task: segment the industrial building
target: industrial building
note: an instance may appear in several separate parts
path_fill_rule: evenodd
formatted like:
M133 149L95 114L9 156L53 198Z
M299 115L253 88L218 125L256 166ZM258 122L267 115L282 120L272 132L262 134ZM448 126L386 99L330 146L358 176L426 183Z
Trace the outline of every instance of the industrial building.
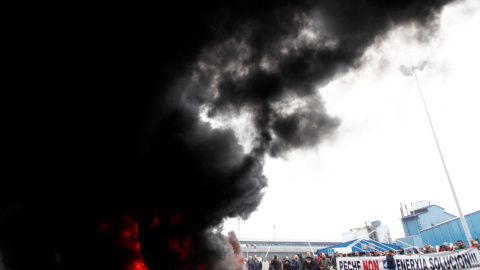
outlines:
M450 220L430 227L419 232L421 236L423 242L432 245L440 245L445 242L450 243L454 243L458 240L462 240L463 242L467 244L467 239L460 220L459 218L455 218ZM480 233L480 211L477 211L464 216L469 230L471 235L475 239L479 239Z
M426 242L430 245L437 246L446 242L452 244L461 239L465 243L469 243L459 218L449 213L445 212L443 208L434 204L430 201L421 201L413 204L410 212L405 205L406 214L401 206L402 221L405 237L396 239L396 244L404 248L408 248L412 246L422 247ZM480 235L480 210L464 216L472 238L478 239Z
M278 239L249 239L241 238L239 241L244 258L248 258L248 256L264 258L266 254L269 261L273 258L273 255L277 255L280 260L281 260L287 256L291 259L292 255L300 253L305 257L307 252L309 252L313 255L317 250L342 243L338 241L308 240L300 240Z
M357 239L368 239L379 242L384 243L392 244L393 242L390 233L389 227L381 224L382 223L378 220L370 222L366 222L364 227L350 229L350 232L342 233L342 241L345 242L351 241Z

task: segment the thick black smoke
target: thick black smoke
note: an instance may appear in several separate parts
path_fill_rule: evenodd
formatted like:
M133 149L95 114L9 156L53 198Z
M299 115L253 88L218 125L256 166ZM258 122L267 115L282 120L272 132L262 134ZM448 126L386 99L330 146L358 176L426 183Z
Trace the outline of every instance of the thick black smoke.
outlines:
M262 189L268 185L262 170L264 155L281 156L293 149L315 146L339 126L339 120L328 115L316 90L347 70L361 65L360 59L367 47L393 27L413 22L428 32L435 23L435 18L448 0L360 1L248 1L217 1L175 2L156 7L110 6L39 6L28 12L23 9L12 11L8 26L11 37L6 39L12 49L7 51L13 59L6 74L13 84L2 91L2 179L0 213L0 264L10 270L33 269L128 269L139 255L132 251L139 245L143 261L149 269L237 269L237 257L229 255L234 245L213 230L226 217L248 217L262 201ZM249 115L252 147L244 149L232 129L214 129L199 116L205 112L209 117L217 119Z

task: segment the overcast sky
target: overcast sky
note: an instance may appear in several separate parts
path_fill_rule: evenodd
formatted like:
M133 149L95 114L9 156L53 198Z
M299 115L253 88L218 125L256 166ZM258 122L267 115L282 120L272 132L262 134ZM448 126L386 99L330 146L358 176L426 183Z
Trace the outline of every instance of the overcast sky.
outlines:
M379 40L364 56L362 69L353 70L319 90L319 97L325 102L329 114L341 118L341 124L333 136L314 149L294 151L284 159L266 159L265 172L269 182L262 203L249 219L240 223L240 238L274 238L274 224L277 238L300 239L323 239L342 240L342 232L348 232L351 228L362 227L366 221L380 220L382 224L389 226L393 239L405 236L401 224L400 203L409 204L423 200L430 200L452 214L459 216L414 77L403 76L398 69L401 64L412 65L424 60L428 61L428 66L417 74L446 163L464 214L480 210L480 200L478 195L480 178L480 95L478 81L478 68L480 60L480 37L478 29L480 22L480 2L475 0L462 1L446 7L442 14L438 31L422 42L414 38L417 33L413 27L404 27L392 30L386 39ZM238 233L238 223L236 219L225 221L225 231L233 230ZM237 130L240 139L242 134Z

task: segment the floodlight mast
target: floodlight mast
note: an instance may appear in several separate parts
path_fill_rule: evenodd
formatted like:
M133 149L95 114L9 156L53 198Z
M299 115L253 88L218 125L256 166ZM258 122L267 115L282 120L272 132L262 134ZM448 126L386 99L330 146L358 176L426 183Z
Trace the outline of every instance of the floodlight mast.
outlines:
M461 208L452 182L441 150L434 128L427 107L419 82L418 78L415 71L417 69L422 71L425 67L428 62L424 61L420 65L416 66L408 67L401 65L399 69L405 76L410 76L414 75L417 83L418 87L423 103L430 125L437 147L448 181L456 204L465 233L468 241L471 237L469 230Z

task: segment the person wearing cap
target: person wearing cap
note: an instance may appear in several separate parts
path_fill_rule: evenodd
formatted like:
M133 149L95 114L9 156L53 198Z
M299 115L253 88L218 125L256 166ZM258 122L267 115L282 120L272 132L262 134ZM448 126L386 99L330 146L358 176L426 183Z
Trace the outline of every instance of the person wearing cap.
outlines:
M306 263L304 258L303 258L301 253L300 252L297 256L298 259L297 259L299 267L297 268L300 270L306 270Z
M387 270L395 270L396 268L395 260L393 256L394 252L393 248L388 251L389 250L385 250L386 259L387 263Z

